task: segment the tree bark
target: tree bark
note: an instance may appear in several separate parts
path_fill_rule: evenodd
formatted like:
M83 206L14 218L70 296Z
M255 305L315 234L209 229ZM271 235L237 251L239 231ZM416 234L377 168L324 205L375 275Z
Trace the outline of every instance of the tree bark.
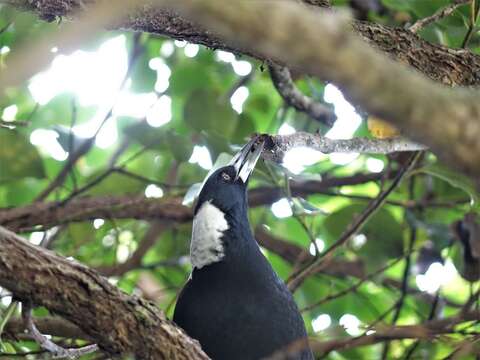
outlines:
M234 4L214 0L196 1L180 1L164 0L163 3L176 7L188 16L222 34L223 38L254 49L268 57L282 60L303 72L331 81L340 87L347 99L363 107L369 114L385 119L399 127L406 136L430 147L445 163L471 177L480 189L480 169L477 164L480 153L480 121L480 91L464 89L453 89L439 85L401 64L394 62L368 46L349 31L349 19L333 13L318 12L314 14L298 5L288 2L278 2L274 8L264 1L254 2L239 1ZM286 35L285 29L294 29L303 36L301 42L294 36ZM323 34L319 42L318 34Z
M203 24L205 31L171 11L159 10L146 5L122 22L127 28L161 33L218 48L227 47L263 59L272 59L300 71L332 82L339 86L349 100L362 107L371 114L391 122L401 129L406 136L428 146L446 163L474 179L480 189L480 169L477 165L477 160L480 155L480 123L478 119L480 112L479 93L473 90L457 89L453 90L433 83L423 76L382 56L350 33L351 20L331 12L315 12L311 6L301 6L292 2L277 2L274 7L270 2L255 2L187 1L155 0L155 3L177 9L197 23ZM422 71L431 78L449 84L473 85L477 83L479 58L468 51L458 51L429 44L404 30L391 31L387 28L374 25L355 23L354 27L381 49L393 49L389 55ZM72 1L63 0L7 0L10 4L35 10L43 16L68 14L76 9ZM293 33L287 33L285 29L296 29L296 33L301 34L302 42ZM221 34L222 40L210 34Z
M357 21L352 21L353 28L365 41L386 53L394 59L411 66L434 80L450 85L459 85L468 86L480 84L480 57L467 50L453 50L447 47L429 43L407 29L390 27L379 24ZM152 33L203 45L215 49L220 49L251 56L263 61L272 59L250 47L243 47L234 41L224 40L214 34L211 30L193 23L171 10L150 7L135 12L117 24L116 28ZM17 8L35 12L41 18L48 21L52 21L59 17L71 17L79 6L79 1L73 0L6 0L7 3ZM314 12L316 7L327 7L329 2L325 0L301 0L310 6L311 12ZM280 59L288 66L295 66L284 59ZM83 0L85 4L92 3L96 0ZM318 33L319 39L329 34Z
M96 340L102 350L111 355L131 354L138 359L208 359L196 341L191 339L180 329L167 319L155 305L144 300L124 293L95 272L73 260L64 259L47 250L32 245L12 232L0 227L0 286L10 290L18 300L28 300L39 306L44 306L50 311L61 316L76 325L88 336Z
M35 203L21 207L0 209L0 225L4 226L13 231L19 232L32 230L39 225L46 229L66 223L93 220L99 218L158 220L162 220L182 223L192 220L192 209L182 204L182 198L151 199L136 195L128 196L106 196L75 198L64 204L56 202ZM366 174L360 173L352 176L326 178L321 181L310 181L298 182L292 181L290 187L292 196L299 196L303 197L312 194L325 192L334 187L363 184L373 181L379 181L386 173L378 173ZM249 191L249 206L253 207L271 204L285 196L281 188L269 187L260 187ZM391 177L395 174L387 174Z

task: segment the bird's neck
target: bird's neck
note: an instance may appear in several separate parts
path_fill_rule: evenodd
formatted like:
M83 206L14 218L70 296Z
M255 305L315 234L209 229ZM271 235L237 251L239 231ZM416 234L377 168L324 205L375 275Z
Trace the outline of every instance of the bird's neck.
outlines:
M191 261L194 268L199 269L211 264L223 261L231 261L235 262L249 256L257 256L259 252L258 246L252 234L248 220L246 208L242 206L225 213L209 202L205 202L198 210L194 218L192 229L192 236L190 250Z

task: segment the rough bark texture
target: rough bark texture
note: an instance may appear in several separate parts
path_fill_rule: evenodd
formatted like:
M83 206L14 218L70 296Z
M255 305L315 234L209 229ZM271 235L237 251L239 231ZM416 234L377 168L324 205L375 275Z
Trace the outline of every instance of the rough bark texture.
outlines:
M274 8L264 1L225 3L214 0L196 1L180 1L164 0L171 6L177 7L188 16L221 33L224 38L254 49L268 57L281 60L302 71L333 82L340 87L348 99L361 106L370 114L385 119L399 127L406 136L428 146L446 163L475 179L480 187L480 169L477 164L480 153L480 121L480 104L478 91L440 86L424 76L399 63L392 61L370 47L349 31L349 19L330 13L314 13L289 2L278 2ZM294 29L302 35L302 42L293 36L286 36L285 29ZM318 34L322 34L321 42Z
M434 80L450 86L460 85L465 86L472 86L480 84L480 56L473 54L471 51L459 49L457 50L427 42L407 29L388 27L380 24L357 21L353 23L353 27L360 36L372 46L386 53L393 59L410 66Z
M341 88L347 98L373 115L388 120L401 129L406 136L428 146L446 163L475 179L480 188L480 169L477 165L477 160L480 155L480 121L480 106L478 92L439 86L428 79L400 64L390 61L352 34L350 20L331 12L314 11L316 7L299 5L293 2L277 2L273 7L271 2L255 1L224 2L215 0L189 1L156 0L155 3L177 9L191 19L209 29L205 31L171 11L159 10L145 6L122 23L127 28L164 34L171 37L180 38L218 48L236 49L241 53L253 55L261 59L273 59L299 71L333 82ZM467 51L458 51L430 44L405 30L393 29L371 24L354 23L354 28L378 48L388 51L390 56L421 71L430 78L449 84L473 85L478 83L479 57ZM7 0L10 4L35 10L44 17L67 14L72 10L72 2L64 0ZM301 34L302 42L295 36L285 36L285 29L296 29L296 33ZM221 34L221 41L211 33Z
M124 293L93 271L79 263L62 258L49 251L34 246L6 229L0 227L0 286L8 289L14 293L16 298L30 300L37 305L45 306L52 312L61 316L76 325L86 334L97 341L101 349L111 354L132 354L138 359L208 359L196 341L192 340L170 321L163 314L155 305L144 300Z
M191 18L213 27L207 31L171 11L145 8L129 16L116 27L154 33L252 56L262 60L274 60L306 73L312 74L339 84L348 96L373 114L395 122L411 136L429 145L448 161L474 177L480 175L476 159L480 153L480 125L477 120L480 115L477 93L447 91L379 56L345 31L350 26L333 15L313 14L313 10L288 8L281 2L275 8L265 2L239 2L234 6L225 2L225 12L219 2L196 2L193 9L183 2ZM207 359L197 344L167 320L157 308L144 300L126 295L88 268L33 246L14 234L0 227L0 285L12 291L17 298L31 300L77 325L87 336L95 339L103 350L111 354L130 353L139 359ZM480 81L480 57L466 51L456 51L428 43L406 30L389 28L376 24L354 22L352 27L368 42L401 63L409 65L432 79L448 85L477 85ZM0 223L15 229L27 229L39 224L48 227L71 221L82 221L115 214L116 218L159 218L181 222L191 220L191 210L180 205L179 199L163 201L124 197L98 199L100 204L88 199L76 199L59 207L59 203L36 204L23 208L0 211ZM79 0L6 0L12 5L37 12L40 17L50 21L78 10ZM301 196L329 188L328 180L321 182L306 182L292 187L292 194ZM284 195L279 189L251 193L251 205L268 204ZM285 29L296 29L302 40L285 38ZM309 5L328 6L326 1L305 0ZM293 247L282 249L292 259ZM222 35L222 40L213 34L211 29ZM431 126L424 126L427 118ZM94 1L83 0L86 5Z
M374 23L354 21L353 28L362 38L375 47L385 52L398 61L408 64L432 79L450 85L478 85L480 81L480 57L467 50L456 51L446 47L429 43L406 29L389 27ZM149 7L130 15L116 27L124 29L139 31L162 35L203 45L215 49L221 49L252 56L261 60L269 60L265 55L256 51L251 47L239 46L238 42L222 40L209 31L172 11ZM71 15L78 7L79 2L75 0L7 0L6 2L18 8L36 12L41 18L50 21L60 17ZM327 7L329 2L324 0L302 0L306 4L311 5L311 12L316 11L315 7ZM319 39L329 35L320 33ZM83 0L86 5L94 0ZM284 61L288 65L295 65L288 62Z
M163 199L149 199L142 196L103 196L105 197L77 198L63 205L59 202L35 203L22 207L0 210L0 224L14 231L23 231L30 230L38 224L46 229L59 225L72 222L91 220L98 218L128 218L149 220L150 219L160 219L177 222L183 222L191 220L192 216L190 208L181 205L181 198Z

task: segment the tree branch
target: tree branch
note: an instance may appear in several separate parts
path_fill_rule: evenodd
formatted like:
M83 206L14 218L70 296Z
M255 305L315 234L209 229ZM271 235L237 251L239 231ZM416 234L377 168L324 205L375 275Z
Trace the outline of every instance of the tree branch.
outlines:
M292 265L299 261L304 265L315 258L303 248L290 242L281 239L269 233L261 227L258 227L255 231L255 238L259 244L261 246L273 253L276 254ZM358 278L363 278L365 275L364 263L360 260L355 260L351 261L347 260L337 259L332 262L328 268L324 269L323 273L325 274L337 276L352 276Z
M369 22L353 21L351 26L362 38L373 46L385 52L395 59L408 64L432 79L450 85L478 85L480 81L480 56L474 54L469 51L457 51L425 41L407 29L399 28L393 28ZM214 49L220 49L252 56L263 61L272 59L263 55L252 48L242 47L235 41L223 41L209 30L187 20L174 11L155 8L151 6L143 10L134 11L123 21L118 21L116 28L153 33L204 45ZM40 1L20 0L6 0L7 3L17 8L36 12L40 18L51 21L58 17L73 16L78 7L79 2L70 0L44 0ZM315 14L315 7L327 7L330 2L326 0L301 0L304 4L311 5L307 10ZM287 62L282 63L289 67L293 65ZM93 4L93 0L87 2ZM270 3L272 7L277 6Z
M390 121L400 128L409 137L431 147L445 162L476 179L480 179L480 170L477 159L480 155L480 123L477 119L480 112L479 92L475 90L453 89L442 87L400 64L394 62L370 48L349 32L349 20L339 15L331 13L313 13L300 6L287 2L279 2L273 7L267 2L260 1L252 2L239 1L234 4L215 0L195 1L176 1L166 0L162 2L181 10L184 14L218 32L225 38L255 49L266 57L279 59L304 73L311 74L336 83L350 100L360 105L371 114ZM295 36L285 36L285 29L295 29L302 34L302 42ZM322 34L322 41L318 41L318 34Z
M98 350L98 346L95 344L88 345L80 348L76 348L66 349L57 345L39 331L34 323L31 312L32 310L31 305L29 301L23 301L22 304L22 318L29 333L35 341L39 344L41 348L51 353L54 358L63 358L74 359L87 354L94 352Z
M439 320L431 320L418 325L390 326L378 326L371 335L364 335L357 337L319 342L311 341L312 350L321 353L321 357L327 356L330 352L350 349L356 347L370 345L389 340L412 339L420 339L429 340L433 338L437 335L454 332L454 326L461 323L469 321L478 321L480 318L480 314L477 310L466 313Z
M65 223L93 220L99 218L111 218L120 219L125 218L147 220L161 220L177 222L181 223L191 221L192 217L192 210L182 204L182 198L152 199L137 195L128 196L106 196L75 198L66 203L62 201L54 202L36 203L16 208L8 208L0 209L0 224L14 231L30 231L40 224L44 230ZM292 196L306 196L310 194L318 193L336 187L361 184L380 180L385 173L360 174L344 177L327 177L321 181L291 182L291 188ZM249 205L253 207L270 204L285 196L280 189L273 187L260 187L249 191Z
M418 32L420 30L431 23L439 20L450 15L459 7L472 1L470 0L455 0L452 4L440 9L432 15L428 17L419 20L409 27L409 30L414 33Z
M426 150L425 146L416 143L400 137L387 139L378 139L361 137L349 139L332 139L325 137L318 133L314 134L303 132L297 132L290 135L283 135L269 136L273 144L272 151L265 156L275 161L280 162L288 150L298 147L306 147L328 154L336 152L341 153L387 154L396 152L415 151Z
M331 81L340 86L349 99L362 106L371 114L395 123L409 137L427 145L448 163L475 178L480 178L480 168L475 164L480 152L480 123L476 121L480 108L477 92L439 87L401 65L388 60L374 51L349 32L350 26L349 21L334 13L323 14L290 2L276 3L274 7L270 2L249 2L187 1L155 0L176 8L180 8L192 18L219 34L231 44L237 44L237 49L247 54L259 54L259 58L276 60L304 73L311 74ZM473 84L478 82L478 58L468 52L460 52L432 45L413 39L414 34L407 30L397 32L396 41L376 42L377 47L390 50L389 54L408 63L415 63L419 58L411 59L413 53L421 53L429 66L442 53L443 72L429 76L448 84ZM137 12L130 20L145 20L151 25L160 15L160 29L173 22L170 33L182 28L182 38L201 43L197 37L196 27L171 11L159 12L147 7L148 12ZM353 26L360 34L378 32L379 37L391 32L384 28L380 29L374 25L354 22ZM47 0L41 2L35 1L9 0L13 4L52 10ZM285 36L285 28L296 28L302 35L302 42L294 36ZM73 7L72 3L66 7L52 7L65 13ZM405 42L412 45L408 52L401 49ZM137 27L129 22L130 27L149 31L147 26ZM226 41L206 44L216 48ZM465 72L470 74L470 81L462 81ZM204 39L211 39L210 32L203 31ZM17 82L25 78L16 74L13 79ZM318 42L318 34L322 34L322 41ZM96 26L105 22L97 19ZM21 68L20 61L14 69ZM3 86L8 83L3 76ZM430 126L424 126L427 118ZM46 46L41 52L49 51ZM456 81L452 77L459 77Z
M408 163L401 169L388 187L379 193L377 197L368 204L359 215L352 220L352 221L340 236L338 240L331 245L321 254L315 258L312 262L296 273L291 276L287 284L289 288L293 293L303 282L310 275L317 272L326 267L333 257L334 251L345 244L345 242L358 232L362 227L383 204L387 198L399 185L405 176L411 171L419 157L420 153L414 153Z
M294 83L289 70L285 67L280 66L272 63L269 67L272 81L275 87L286 103L299 111L304 112L312 118L317 121L331 127L334 123L336 119L336 116L333 109L312 99L301 92Z
M40 317L33 319L38 329L41 333L59 337L85 340L92 341L93 339L84 333L80 328L69 322L59 317ZM24 333L26 329L25 324L21 318L13 318L7 324L5 330L5 336L15 338L20 334Z
M139 298L125 294L95 272L76 262L67 260L41 248L32 245L12 232L0 227L0 286L10 290L20 301L30 301L36 305L44 306L52 312L58 314L79 327L83 332L97 341L100 348L111 355L132 354L139 359L204 359L208 358L201 350L197 342L189 338L178 328L165 318L164 314L153 304Z

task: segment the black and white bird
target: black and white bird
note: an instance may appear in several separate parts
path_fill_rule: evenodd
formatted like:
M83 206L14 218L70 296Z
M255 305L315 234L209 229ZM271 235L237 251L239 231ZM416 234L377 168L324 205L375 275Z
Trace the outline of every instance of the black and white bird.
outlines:
M260 138L254 138L234 157L228 166L220 168L211 174L204 184L195 207L190 252L193 270L190 278L180 294L176 306L173 320L192 337L199 341L203 349L214 360L259 359L267 357L277 351L300 344L300 350L288 359L313 360L313 355L307 346L305 325L290 292L263 255L251 231L248 219L247 188L248 179L262 151L264 144Z

